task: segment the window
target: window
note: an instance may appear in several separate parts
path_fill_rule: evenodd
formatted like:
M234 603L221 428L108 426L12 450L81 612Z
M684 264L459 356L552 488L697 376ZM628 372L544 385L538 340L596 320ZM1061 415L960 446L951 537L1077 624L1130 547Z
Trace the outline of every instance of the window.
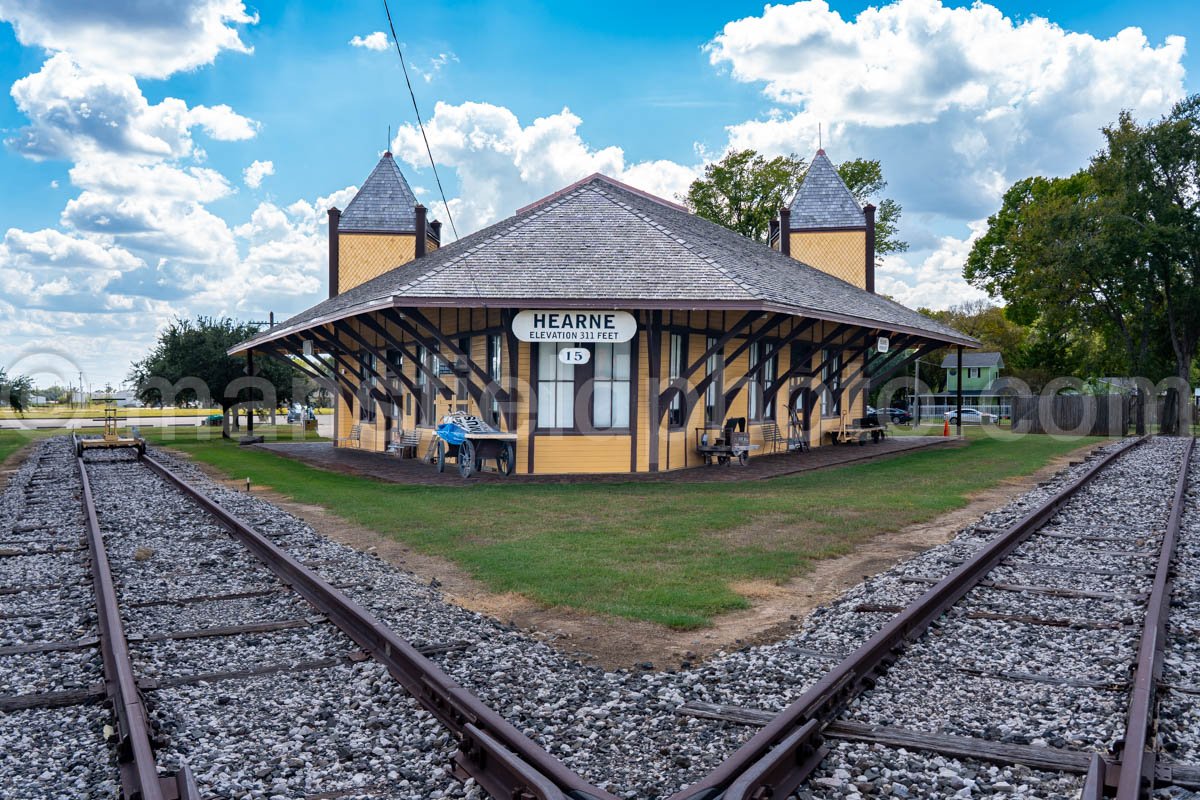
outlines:
M705 425L717 425L723 420L723 411L718 407L722 399L722 377L723 357L721 352L718 348L706 361L706 372L708 376L715 376L708 384L705 395ZM716 347L719 339L710 336L706 338L706 352Z
M777 361L775 351L764 342L756 342L751 345L749 352L749 361L748 370L753 376L749 383L748 404L748 416L750 420L759 421L773 417L773 397L771 403L766 403L766 395L775 382Z
M400 401L403 394L402 385L399 377L402 373L404 362L402 351L388 348L385 352L385 361L387 366L390 386L390 394L393 398L391 413L392 419L400 419L402 415L402 407Z
M370 390L378 385L374 372L378 370L377 357L372 353L362 349L359 353L359 385L358 389L359 421L374 423L376 419L376 406Z
M764 401L763 414L764 418L769 420L775 418L775 397L772 391L776 382L777 364L777 356L775 348L771 348L759 376L759 380L764 394ZM765 399L769 394L770 400Z
M434 394L427 370L432 370L433 355L424 345L417 345L417 356L418 366L416 376L416 384L418 392L418 424L429 426L432 424Z
M499 382L502 376L501 369L501 335L489 335L487 339L487 374L494 382ZM491 418L490 422L494 427L499 425L500 406L498 400L492 395L490 407Z
M828 349L820 351L823 365L821 376L822 380L821 411L822 416L832 416L840 413L840 376L841 354L833 355Z
M538 428L557 429L574 427L575 365L561 362L558 356L559 351L573 347L574 343L538 343L538 379L537 386L538 408Z
M668 375L669 381L673 382L680 377L683 369L684 355L686 351L686 336L679 334L671 334L669 341L669 356ZM684 406L682 393L676 392L672 397L668 411L668 423L670 427L680 427L684 425Z
M628 428L630 424L630 385L631 373L630 342L595 344L594 363L595 375L593 401L593 426L598 429L613 428Z

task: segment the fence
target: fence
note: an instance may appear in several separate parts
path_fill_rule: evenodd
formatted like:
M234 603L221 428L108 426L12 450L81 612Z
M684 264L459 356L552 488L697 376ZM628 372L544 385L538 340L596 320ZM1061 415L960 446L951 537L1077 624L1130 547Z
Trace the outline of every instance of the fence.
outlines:
M954 403L933 403L922 400L918 406L919 421L924 423L933 422L941 422L947 413L953 413L957 407ZM991 415L1001 420L1009 418L1011 414L1011 408L1009 404L979 404L968 402L965 397L963 407L976 409L982 413Z
M1042 433L1108 436L1125 436L1134 420L1136 398L1117 394L1100 395L1013 396L1011 403L1013 431L1023 433Z

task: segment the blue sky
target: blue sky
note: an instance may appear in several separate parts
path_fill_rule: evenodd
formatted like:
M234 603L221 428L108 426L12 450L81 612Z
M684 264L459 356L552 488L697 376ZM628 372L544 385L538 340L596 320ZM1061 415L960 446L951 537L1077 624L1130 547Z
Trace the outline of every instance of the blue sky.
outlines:
M963 256L1006 185L1030 173L1059 174L1077 169L1100 144L1097 130L1125 107L1148 119L1197 87L1191 45L1200 22L1194 3L1003 3L975 6L912 0L886 4L810 2L765 8L761 3L392 3L394 18L460 232L470 231L597 169L669 197L731 146L811 155L820 121L831 158L878 157L905 212L901 232L913 248L881 269L881 288L910 305L941 306L980 296L959 278ZM0 0L0 123L0 321L8 331L0 365L48 382L83 369L92 384L118 383L172 314L289 315L324 296L324 207L344 204L375 163L392 125L393 148L423 201L438 206L395 53L349 43L388 30L381 2L278 2L247 7L233 0L158 3Z

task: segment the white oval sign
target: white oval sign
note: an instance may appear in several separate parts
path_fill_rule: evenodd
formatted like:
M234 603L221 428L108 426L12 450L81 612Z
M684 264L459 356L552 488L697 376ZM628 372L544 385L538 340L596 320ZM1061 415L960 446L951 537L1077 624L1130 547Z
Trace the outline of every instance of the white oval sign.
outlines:
M558 360L564 364L577 365L589 363L591 352L585 348L566 348L558 352Z
M881 354L889 352L890 347L890 340L886 337L878 337L876 351Z
M513 320L512 329L519 340L529 342L624 342L632 339L638 329L634 316L626 311L549 310L537 309L520 311Z

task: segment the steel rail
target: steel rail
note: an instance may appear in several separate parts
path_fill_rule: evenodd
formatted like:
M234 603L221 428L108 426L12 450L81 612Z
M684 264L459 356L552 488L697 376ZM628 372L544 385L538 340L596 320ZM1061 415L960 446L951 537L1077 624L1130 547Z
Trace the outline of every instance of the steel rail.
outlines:
M1167 637L1167 625L1171 601L1172 568L1180 530L1195 440L1191 438L1186 446L1161 547L1151 591L1146 607L1136 663L1132 677L1125 731L1114 750L1120 764L1117 770L1099 756L1092 760L1081 796L1082 800L1098 800L1104 797L1106 787L1112 780L1111 772L1116 771L1116 800L1143 800L1154 786L1157 756L1153 743L1156 687L1161 677Z
M896 661L908 644L923 635L930 625L973 588L991 570L1052 517L1067 502L1107 466L1149 438L1143 436L1103 456L1084 473L1051 498L1019 519L883 626L875 635L821 678L815 685L778 715L704 779L673 794L668 800L763 800L788 797L810 775L827 752L820 733L855 696L868 689Z
M141 458L144 464L208 512L282 580L323 613L399 681L412 697L456 737L460 745L454 757L456 777L471 777L497 800L617 800L614 796L587 783L454 680L374 616L231 512L148 454Z
M138 688L107 553L96 512L93 495L82 456L76 457L79 472L98 621L98 636L103 662L105 693L116 719L117 757L122 793L124 800L191 800L200 798L193 776L186 765L173 777L160 776L152 742L151 725Z

